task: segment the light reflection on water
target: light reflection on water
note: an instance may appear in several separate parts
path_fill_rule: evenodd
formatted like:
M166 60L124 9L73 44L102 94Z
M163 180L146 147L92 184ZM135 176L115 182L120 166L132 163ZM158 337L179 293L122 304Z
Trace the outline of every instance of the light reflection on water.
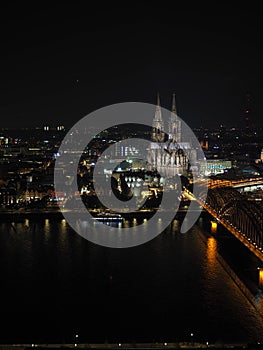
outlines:
M213 237L208 237L207 242L207 257L208 265L213 271L216 260L217 248L217 242L215 238Z
M164 233L149 242L137 247L124 249L113 249L97 246L87 241L72 231L65 221L42 220L44 222L33 222L29 220L24 223L0 223L1 296L2 311L6 316L6 330L2 334L8 338L8 328L12 325L12 335L19 341L30 336L51 338L59 342L73 334L77 329L90 340L103 340L119 337L149 341L154 339L181 340L187 341L192 331L197 341L247 341L262 340L263 328L262 319L218 261L218 243L214 237L205 238L200 227L195 226L186 234L179 233L179 224L176 220L168 226ZM144 234L147 223L143 222L137 227L139 234ZM24 324L25 315L34 315L28 325ZM137 223L126 220L121 224L126 227ZM45 328L45 335L39 331L39 325ZM262 306L262 298L258 297L258 303Z

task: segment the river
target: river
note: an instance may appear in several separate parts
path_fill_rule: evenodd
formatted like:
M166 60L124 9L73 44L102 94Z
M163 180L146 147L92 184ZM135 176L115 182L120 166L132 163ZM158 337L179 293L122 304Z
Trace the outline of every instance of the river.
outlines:
M226 257L232 257L233 269L255 270L250 261L251 256L244 257L241 246L232 238L224 239L228 235L222 234L218 239L208 233L209 226L201 217L197 224L185 234L179 233L179 223L176 219L164 232L150 242L133 248L117 249L102 247L89 242L75 233L64 220L27 220L15 223L1 222L0 227L0 268L1 288L0 295L2 324L0 334L0 343L64 343L74 343L78 334L78 342L156 342L197 341L215 343L263 341L263 322L262 313L247 298L221 263L224 245L228 247ZM258 291L259 304L263 302L259 291ZM242 263L238 263L242 256Z

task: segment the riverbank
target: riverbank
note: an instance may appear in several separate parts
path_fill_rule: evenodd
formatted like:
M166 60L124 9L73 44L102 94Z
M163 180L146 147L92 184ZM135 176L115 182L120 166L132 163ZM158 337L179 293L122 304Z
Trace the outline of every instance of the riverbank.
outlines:
M112 344L108 343L86 344L8 344L0 345L0 350L25 350L35 348L37 347L39 350L50 349L48 350L55 349L95 349L99 350L108 349L148 349L212 349L238 349L249 349L247 350L259 349L257 350L263 349L263 345L258 343L252 344L243 343L233 344L227 344L217 343L213 344L205 343L180 342L176 343L117 343Z
M63 212L72 213L72 215L76 215L79 211L81 214L85 214L85 211L71 210L66 209L61 211L58 207L53 209L45 209L15 210L0 210L0 221L5 222L22 222L26 219L40 220L43 219L50 218L55 220L59 220L64 219ZM136 217L138 220L149 219L155 214L156 210L145 210L137 211L133 212L121 213L122 218L128 220ZM179 209L175 214L175 218L183 219L187 211L184 209ZM99 218L103 214L99 212L91 212L92 215Z
M263 297L262 292L252 281L247 279L245 280L238 276L231 265L226 256L223 256L217 251L216 259L238 287L239 289L250 303L255 309L257 311L261 318L263 318L262 309L263 301ZM207 245L207 240L211 237L218 239L215 235L210 234L206 231L202 230L198 231L198 232L201 239L204 244Z

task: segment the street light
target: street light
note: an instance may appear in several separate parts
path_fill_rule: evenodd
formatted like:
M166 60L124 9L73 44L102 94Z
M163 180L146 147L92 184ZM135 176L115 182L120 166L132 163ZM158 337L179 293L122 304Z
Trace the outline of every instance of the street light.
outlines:
M79 335L77 333L75 336L75 347L77 347L78 343L78 339Z

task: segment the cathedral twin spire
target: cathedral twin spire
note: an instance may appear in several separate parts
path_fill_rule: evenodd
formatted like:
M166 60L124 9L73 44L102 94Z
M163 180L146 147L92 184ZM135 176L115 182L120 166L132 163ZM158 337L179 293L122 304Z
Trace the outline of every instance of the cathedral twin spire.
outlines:
M176 142L181 142L181 121L178 119L176 107L176 102L175 95L173 92L172 99L172 105L171 114L168 123L168 137L169 141ZM153 130L152 135L153 141L158 142L165 142L164 124L162 116L162 113L160 101L160 96L158 92L157 97L157 102L155 114L153 121Z
M172 96L172 113L175 115L177 115L176 106L176 102L175 93L173 93Z
M164 129L164 125L162 115L160 100L160 96L158 92L157 97L157 102L154 119L153 120L153 130L152 135L153 141L160 142L164 142L165 136Z

